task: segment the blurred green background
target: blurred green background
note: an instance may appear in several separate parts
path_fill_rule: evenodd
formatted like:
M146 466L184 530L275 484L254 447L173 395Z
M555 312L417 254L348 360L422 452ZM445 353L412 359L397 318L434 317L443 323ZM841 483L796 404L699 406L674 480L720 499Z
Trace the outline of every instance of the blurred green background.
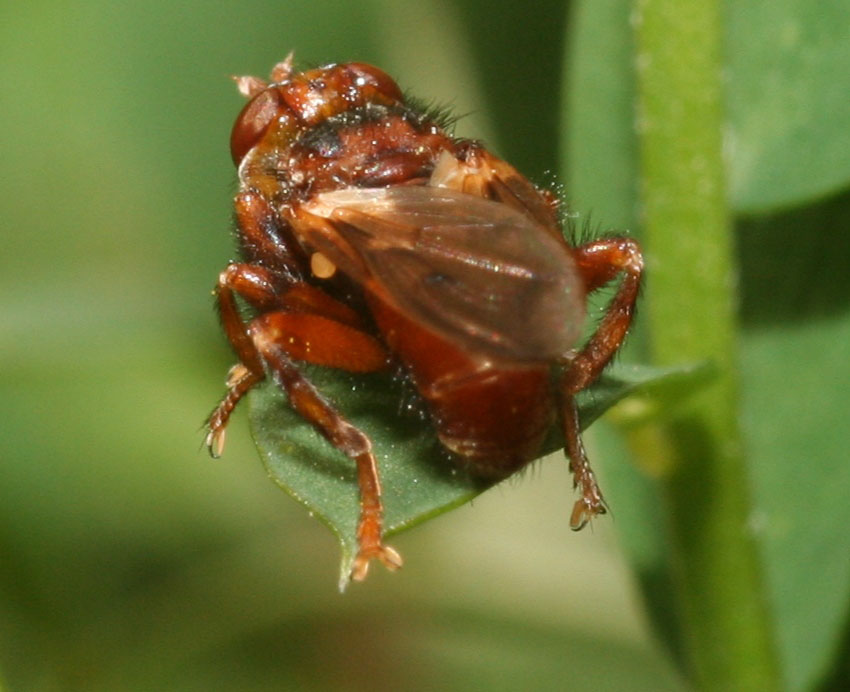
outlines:
M629 560L641 554L628 534L628 509L577 535L567 529L572 496L565 462L554 458L460 509L393 540L407 560L403 572L391 576L379 569L342 596L336 590L338 550L334 537L266 479L240 411L231 426L225 458L213 462L201 448L201 423L220 395L232 357L218 328L210 292L219 271L234 254L229 212L236 181L226 141L242 100L228 76L267 73L291 49L304 64L356 60L376 63L417 94L464 113L456 133L482 138L536 181L566 180L569 199L604 226L635 227L636 180L627 165L593 165L607 154L634 161L628 68L627 2L571 3L330 1L292 2L33 2L0 10L2 237L0 280L0 684L11 690L392 689L683 689L683 678L652 632ZM780 178L786 166L746 136L750 85L737 81L729 98L745 163L732 169L731 182L741 234L744 396L750 441L759 463L754 472L773 602L783 603L778 633L790 688L807 688L828 670L845 624L850 570L846 539L848 368L848 180L846 126L815 132L831 157L825 163L802 134L823 103L794 104L802 115L790 131L811 158L791 183ZM826 573L770 572L790 555L824 565ZM617 437L602 429L590 438L595 453L619 457ZM759 423L777 406L781 432ZM637 471L609 462L603 479ZM795 653L797 628L816 651ZM801 595L811 589L822 596L813 607ZM816 55L802 69L822 71ZM824 534L816 516L826 513L830 523ZM778 519L784 497L792 516ZM803 258L786 272L786 255ZM737 17L742 27L764 18Z

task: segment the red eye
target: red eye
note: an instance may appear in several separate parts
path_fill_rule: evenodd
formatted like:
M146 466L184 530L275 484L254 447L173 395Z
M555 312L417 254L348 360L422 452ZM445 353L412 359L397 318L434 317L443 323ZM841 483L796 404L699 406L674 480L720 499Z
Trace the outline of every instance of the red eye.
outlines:
M359 87L368 84L374 87L376 91L393 100L400 101L404 98L401 90L391 77L381 70L373 66L363 63L350 63L344 66L356 75Z
M230 142L231 152L234 163L238 165L251 148L255 146L266 132L270 124L277 118L280 111L285 107L276 88L272 88L263 91L247 103L237 118L231 134Z

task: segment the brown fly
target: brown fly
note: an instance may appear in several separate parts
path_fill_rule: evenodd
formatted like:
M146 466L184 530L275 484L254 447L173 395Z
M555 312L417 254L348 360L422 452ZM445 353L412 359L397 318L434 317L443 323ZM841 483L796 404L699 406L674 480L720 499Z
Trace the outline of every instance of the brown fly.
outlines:
M594 381L622 344L632 319L642 271L641 251L633 238L610 237L572 246L562 234L555 196L535 187L509 164L490 153L478 142L452 138L440 117L407 101L391 77L371 66L354 62L295 72L290 57L273 69L270 82L252 77L237 78L239 89L249 99L231 133L231 151L240 176L235 208L241 259L221 273L216 290L223 328L239 359L229 373L227 394L209 418L207 443L213 456L222 453L226 423L239 400L259 381L270 376L288 397L291 406L357 466L360 493L359 548L350 576L363 580L373 557L395 570L402 562L397 552L383 543L380 479L370 439L312 385L299 364L307 363L354 372L373 372L399 363L424 400L440 441L463 464L479 475L497 479L512 474L537 456L547 431L557 420L564 430L566 454L580 494L570 520L576 530L606 508L581 442L575 396ZM622 281L592 336L580 345L588 294L621 275ZM236 302L237 295L254 309L253 318L244 320ZM552 370L561 373L553 385Z

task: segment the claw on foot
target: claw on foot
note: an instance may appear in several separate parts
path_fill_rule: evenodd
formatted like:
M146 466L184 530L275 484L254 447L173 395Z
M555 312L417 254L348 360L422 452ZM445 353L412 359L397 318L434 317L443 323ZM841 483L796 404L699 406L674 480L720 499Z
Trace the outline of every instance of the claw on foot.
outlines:
M370 547L362 547L355 558L352 567L350 575L350 579L354 581L363 581L367 575L371 559L378 559L389 571L394 571L400 568L403 564L403 560L397 551L391 547L379 543L378 545Z
M608 513L601 495L595 494L592 498L583 497L576 501L571 514L570 521L570 528L574 531L578 531L582 529L589 523L591 519L598 515L603 515Z
M262 374L254 374L241 362L237 362L227 373L226 384L228 389L224 397L210 415L207 421L208 434L205 439L205 443L212 458L219 458L223 452L225 440L225 429L231 414L242 397L258 382L262 379Z
M214 458L218 458L222 455L224 448L226 433L226 427L218 427L220 428L210 429L205 439L205 444L208 449L210 455Z

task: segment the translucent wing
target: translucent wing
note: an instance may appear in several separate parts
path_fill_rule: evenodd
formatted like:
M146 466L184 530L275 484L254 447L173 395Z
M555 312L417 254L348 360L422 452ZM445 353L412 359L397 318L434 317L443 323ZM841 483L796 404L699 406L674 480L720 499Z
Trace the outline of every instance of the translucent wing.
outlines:
M361 256L372 278L380 285L399 310L422 324L485 355L528 361L548 360L566 353L580 336L584 313L584 293L571 252L566 244L521 212L506 205L461 192L429 186L398 186L378 189L349 189L323 193L304 206L305 210L330 220L339 233Z

